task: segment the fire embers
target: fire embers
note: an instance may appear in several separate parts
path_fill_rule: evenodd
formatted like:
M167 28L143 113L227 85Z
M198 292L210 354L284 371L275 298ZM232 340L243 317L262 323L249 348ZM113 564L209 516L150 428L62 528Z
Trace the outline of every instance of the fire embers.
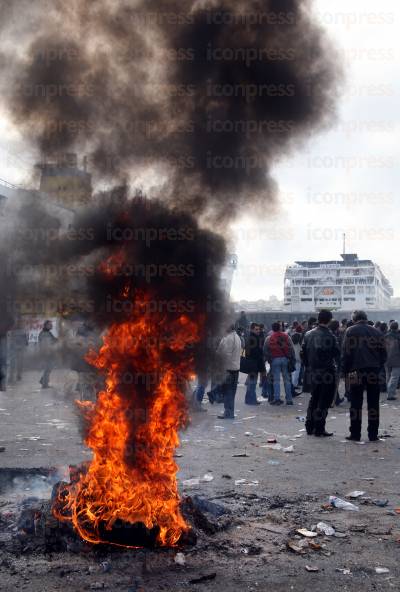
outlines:
M97 404L85 406L89 427L86 443L93 451L93 461L72 475L70 484L60 486L54 506L54 513L57 518L71 522L84 540L94 543L104 542L126 546L176 545L188 528L180 512L176 475L178 468L173 458L174 452L179 443L178 430L188 421L184 388L192 372L193 356L187 353L191 345L199 339L201 323L197 324L182 315L172 327L165 328L165 317L145 314L128 322L113 325L104 336L104 342L99 352L90 354L89 361L105 376L106 388L98 394ZM148 339L156 333L161 337L158 346L148 347ZM173 333L173 340L169 342L161 338L166 331ZM144 306L146 295L140 295Z

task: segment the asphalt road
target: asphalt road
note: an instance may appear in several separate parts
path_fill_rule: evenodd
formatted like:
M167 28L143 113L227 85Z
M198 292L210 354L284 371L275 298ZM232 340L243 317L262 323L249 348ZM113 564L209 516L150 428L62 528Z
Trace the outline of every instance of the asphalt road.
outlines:
M308 395L296 398L294 406L274 407L265 402L257 408L244 405L243 376L237 397L237 419L233 421L218 420L217 416L221 408L204 403L205 413L192 413L192 424L181 435L181 447L178 454L180 488L183 494L196 495L221 503L231 510L236 521L231 528L215 535L211 542L208 536L186 555L185 567L174 562L174 551L144 575L143 590L198 590L228 591L258 590L299 592L315 588L324 591L340 589L351 591L399 589L400 516L395 510L400 507L400 402L381 402L381 433L390 437L378 442L353 443L343 440L348 433L348 407L344 406L330 410L327 429L334 432L334 438L324 439L306 436L302 419L305 414ZM73 375L57 370L53 381L55 389L39 390L38 373L29 373L18 387L0 394L0 445L6 448L0 455L1 467L61 467L90 458L90 453L82 443L77 416L70 391ZM47 559L20 558L0 568L7 576L4 590L63 591L67 582L69 591L89 589L99 578L107 590L133 590L132 579L137 570L136 556L113 557L115 566L112 573L93 576L100 567L97 558L71 558L64 555L51 559L45 580L43 572ZM321 549L298 552L288 549L288 543L304 540L296 531L299 527L309 529L320 521L327 523L343 534L343 538L318 536ZM366 493L356 501L360 512L329 511L324 506L332 494L342 498L355 489ZM209 571L217 573L214 581L190 585L190 578ZM389 500L386 508L373 505L372 500ZM56 568L62 564L65 572L60 580ZM268 439L277 439L277 447L268 446ZM306 566L319 571L308 572ZM367 437L365 424L362 436ZM376 568L389 571L377 573Z

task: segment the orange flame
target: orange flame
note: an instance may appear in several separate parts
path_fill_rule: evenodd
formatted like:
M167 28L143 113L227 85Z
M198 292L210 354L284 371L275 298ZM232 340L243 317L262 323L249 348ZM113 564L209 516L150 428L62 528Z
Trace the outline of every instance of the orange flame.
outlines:
M103 344L98 353L90 352L87 357L88 361L105 375L105 389L99 393L95 405L85 402L80 405L89 423L89 428L86 443L93 451L93 459L86 470L81 472L67 487L63 494L59 493L53 508L54 516L63 521L72 521L75 529L83 539L92 543L104 542L99 529L112 530L117 519L129 524L143 523L149 530L158 526L157 543L161 546L174 546L188 528L179 508L180 503L176 476L178 469L173 453L179 444L178 430L188 422L184 385L193 373L193 358L189 349L199 338L201 322L194 322L184 315L172 321L161 314L143 312L127 322L112 325L103 339ZM142 297L143 307L145 312L146 297Z

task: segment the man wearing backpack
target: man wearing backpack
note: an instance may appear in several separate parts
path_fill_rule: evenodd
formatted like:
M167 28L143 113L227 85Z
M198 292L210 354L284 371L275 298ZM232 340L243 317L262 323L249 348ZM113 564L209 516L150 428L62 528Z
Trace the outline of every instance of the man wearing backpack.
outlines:
M274 400L271 403L271 405L283 405L280 396L280 379L282 374L283 378L287 405L293 405L291 376L290 374L295 368L295 354L293 344L291 339L287 333L281 330L281 325L278 321L272 324L272 334L266 339L264 347L264 358L270 363L273 379Z
M325 427L328 410L332 403L336 389L336 371L340 358L340 352L336 338L330 330L328 326L332 318L332 313L327 310L320 310L318 317L318 326L306 334L302 349L303 362L310 370L311 396L308 409L305 427L308 435L314 435L318 437L328 437L334 435L326 431Z

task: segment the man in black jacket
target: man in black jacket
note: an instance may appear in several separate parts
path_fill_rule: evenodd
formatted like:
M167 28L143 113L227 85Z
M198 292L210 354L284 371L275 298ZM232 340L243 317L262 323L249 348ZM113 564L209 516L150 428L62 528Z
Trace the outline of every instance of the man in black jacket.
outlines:
M321 310L318 316L318 326L307 333L304 340L301 354L304 365L309 368L310 374L311 394L305 426L308 434L320 437L328 437L334 434L326 432L325 426L328 410L332 403L336 388L336 367L340 357L340 352L336 338L328 327L333 315L329 310Z
M361 437L363 397L364 389L367 393L368 417L368 434L370 442L378 440L379 418L380 376L380 370L386 362L386 353L384 335L375 328L369 325L366 313L362 311L354 311L353 316L354 325L347 330L344 337L342 353L342 371L348 375L350 387L350 436L346 437L349 440L360 441Z

